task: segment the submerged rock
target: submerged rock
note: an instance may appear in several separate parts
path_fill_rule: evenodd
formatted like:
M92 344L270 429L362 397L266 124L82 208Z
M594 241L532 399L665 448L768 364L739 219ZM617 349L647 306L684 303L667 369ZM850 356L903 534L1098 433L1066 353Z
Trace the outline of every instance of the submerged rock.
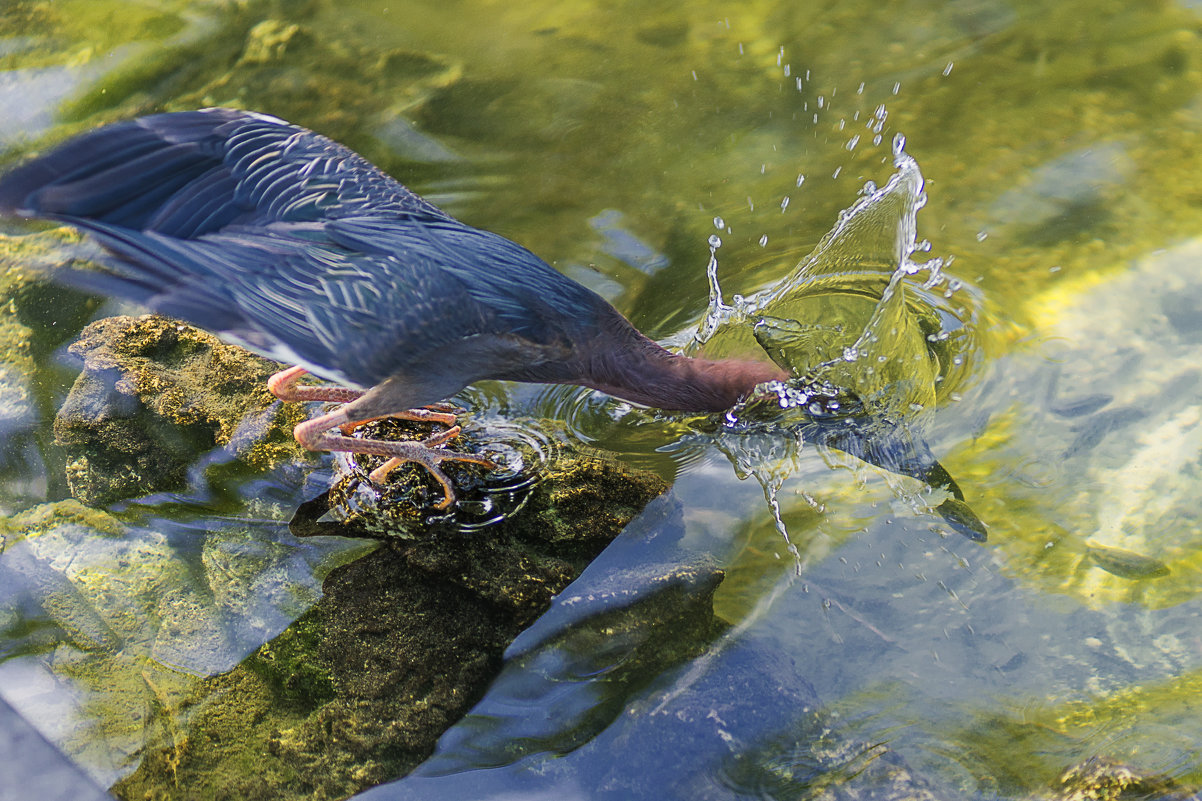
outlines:
M1184 801L1197 797L1190 791L1181 788L1168 776L1150 774L1096 755L1067 769L1053 782L1050 794L1035 797L1049 798L1055 801L1121 801L1125 799L1143 799L1154 798L1163 801Z
M0 235L0 298L5 299L0 305L0 436L9 437L27 432L36 426L39 416L34 377L37 345L53 344L55 328L65 333L80 324L92 306L82 295L53 287L41 276L41 271L65 260L79 237L50 235L7 237Z
M404 538L392 538L368 556L334 570L325 580L321 601L231 672L203 681L184 706L195 708L186 735L149 750L139 770L113 787L119 798L345 797L368 786L406 774L430 755L438 738L476 702L500 671L506 647L666 485L662 478L592 454L565 456L563 469L552 469L517 512L492 527L468 533L408 526ZM716 581L688 581L700 589L692 603L670 607L675 615L687 609L691 629L712 630L711 597ZM344 532L361 534L370 510L361 506ZM387 520L388 500L370 529L379 538ZM329 523L314 531L333 533L337 524Z
M87 505L100 506L127 498L180 487L200 455L220 446L228 449L233 457L262 467L300 456L302 452L291 437L291 427L304 418L303 406L278 404L266 389L266 380L279 366L219 340L208 333L159 316L105 318L88 325L70 351L83 359L83 370L54 421L55 440L67 450L67 477L72 494Z

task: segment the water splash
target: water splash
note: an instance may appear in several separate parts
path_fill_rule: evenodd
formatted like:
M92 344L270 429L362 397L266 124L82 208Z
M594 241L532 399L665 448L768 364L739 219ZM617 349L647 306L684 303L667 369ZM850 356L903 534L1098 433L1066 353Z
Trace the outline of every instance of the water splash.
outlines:
M718 275L720 238L712 235L707 269L711 302L686 350L712 358L751 357L762 351L794 378L765 385L725 416L717 441L741 475L754 476L761 484L778 530L789 541L777 501L788 471L779 447L752 432L772 432L772 438L790 440L794 459L805 441L825 452L834 449L903 476L918 478L929 489L951 496L934 508L954 528L975 539L983 538L984 528L966 506L959 488L928 450L921 432L933 409L964 382L980 352L974 326L978 301L969 288L944 274L945 261L937 257L914 258L931 250L930 242L917 239L916 213L925 205L924 180L918 163L905 152L905 138L899 134L893 139L893 174L882 188L868 181L855 204L841 212L834 227L784 279L754 294L724 299ZM920 511L930 511L922 495L904 489L904 482L890 481L899 497Z

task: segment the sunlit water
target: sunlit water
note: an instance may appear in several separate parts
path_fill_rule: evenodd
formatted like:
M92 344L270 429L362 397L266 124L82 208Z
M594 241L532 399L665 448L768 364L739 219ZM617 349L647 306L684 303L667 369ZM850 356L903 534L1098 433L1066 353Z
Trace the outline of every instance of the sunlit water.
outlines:
M1202 780L1202 731L1192 704L1202 666L1199 353L1202 312L1197 175L1202 174L1202 89L1197 10L1185 3L1130 7L984 2L941 8L755 3L622 12L579 4L443 5L365 1L289 11L263 5L78 2L0 6L0 147L7 158L52 137L155 108L237 103L277 114L343 139L464 219L513 237L609 298L649 334L713 356L766 352L798 376L721 419L684 421L571 389L485 386L462 397L516 463L580 441L672 478L675 483L514 645L492 690L412 777L372 792L382 798L806 798L843 783L879 797L896 765L934 797L1042 798L1062 770L1097 755L1195 788ZM313 604L329 569L362 553L362 543L292 538L286 520L330 479L325 472L221 473L221 453L202 458L187 490L122 504L120 537L79 516L0 552L0 694L105 785L137 768L144 744L186 734L190 711L176 702L199 677L227 670ZM15 288L4 348L2 510L12 516L67 495L50 424L74 374L61 348L94 310ZM654 568L685 563L722 567L713 605L725 626L681 665L651 659L665 633L614 627L612 613L656 594ZM930 458L945 466L989 531L986 543L969 541L933 510L949 493L915 476ZM872 423L835 442L814 436L811 419L843 417ZM522 478L472 512L480 528L521 498Z

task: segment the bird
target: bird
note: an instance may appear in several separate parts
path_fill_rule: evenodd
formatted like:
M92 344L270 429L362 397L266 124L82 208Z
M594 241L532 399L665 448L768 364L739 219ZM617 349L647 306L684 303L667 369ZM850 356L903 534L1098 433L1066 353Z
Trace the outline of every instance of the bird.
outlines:
M108 254L98 269L61 268L53 279L89 292L129 300L162 315L181 320L289 367L271 376L267 386L281 401L328 401L341 405L296 425L293 436L307 450L374 454L388 459L368 477L377 485L403 461L421 464L443 487L439 510L456 503L455 491L440 464L456 460L494 467L488 459L442 447L461 432L447 399L474 382L488 379L584 386L636 404L674 412L715 413L732 408L759 384L788 378L783 369L767 361L732 359L711 360L672 353L642 333L600 295L562 274L527 249L503 236L461 223L357 154L324 136L265 113L228 108L210 108L157 114L111 123L70 139L0 176L0 216L49 220L81 229ZM360 423L386 417L442 423L445 429L421 441L397 442L351 436ZM309 373L333 385L300 383Z

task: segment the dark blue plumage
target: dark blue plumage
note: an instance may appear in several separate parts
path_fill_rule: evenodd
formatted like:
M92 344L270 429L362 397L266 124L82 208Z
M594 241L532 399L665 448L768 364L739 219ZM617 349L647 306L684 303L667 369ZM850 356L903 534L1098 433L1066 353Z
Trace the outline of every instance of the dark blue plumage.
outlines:
M601 297L559 273L526 249L498 235L466 226L430 204L351 151L318 134L265 115L226 108L153 115L107 126L71 140L0 178L0 214L57 220L88 231L113 257L102 271L60 271L55 278L85 289L133 300L157 312L193 323L256 352L366 391L315 393L295 386L298 370L282 372L271 386L282 398L350 398L346 408L298 426L296 437L309 447L387 454L424 463L451 489L434 465L443 455L420 454L391 443L365 444L327 432L345 422L392 414L443 399L478 379L495 379L582 384L644 404L685 411L718 411L729 407L759 382L784 376L772 364L697 360L671 354L642 335Z
M299 362L321 375L366 389L397 373L408 375L425 370L432 349L453 360L457 344L469 362L481 360L474 337L520 336L521 367L536 372L540 361L566 358L574 328L592 324L609 309L604 301L508 240L457 222L349 150L321 136L267 116L223 109L155 115L109 126L83 136L8 175L0 185L0 212L58 220L86 229L119 258L108 272L76 272L59 277L85 289L129 298L159 312L194 323L276 359ZM431 387L436 397L414 397L415 404L436 400L485 375L477 373L455 387ZM498 373L511 371L493 352L486 354Z

